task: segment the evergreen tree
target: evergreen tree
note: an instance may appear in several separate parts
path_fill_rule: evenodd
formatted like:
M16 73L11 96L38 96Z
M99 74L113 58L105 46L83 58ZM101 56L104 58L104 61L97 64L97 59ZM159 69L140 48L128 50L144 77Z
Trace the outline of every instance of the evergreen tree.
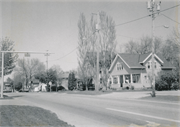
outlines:
M75 87L76 86L75 81L75 76L73 72L69 74L68 81L68 89L72 91Z

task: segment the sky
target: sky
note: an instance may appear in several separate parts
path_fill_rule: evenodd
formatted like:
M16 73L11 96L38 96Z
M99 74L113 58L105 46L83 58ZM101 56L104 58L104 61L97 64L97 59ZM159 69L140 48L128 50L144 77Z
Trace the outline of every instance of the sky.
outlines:
M123 45L127 43L131 40L139 40L143 36L151 36L152 24L152 20L150 16L146 18L122 25L118 25L136 19L137 19L150 14L147 9L146 4L147 0L81 0L15 0L0 0L0 38L7 37L15 42L15 51L32 51L45 52L47 51L53 53L48 58L48 67L55 65L59 65L65 71L75 70L78 66L77 58L78 34L78 28L77 26L80 14L80 13L84 13L88 21L90 18L92 13L96 13L100 11L105 11L108 15L112 17L115 22L116 26L116 31L117 51L122 53L123 49ZM172 19L171 20L166 17L162 15L157 16L155 20L155 35L163 39L164 40L172 34L172 31L176 24L173 20L180 22L180 15L178 18L179 9L180 7L161 12L165 15ZM167 9L180 3L180 1L176 0L161 0L161 10ZM30 58L38 58L45 63L46 59L45 55L39 54L32 54ZM169 26L168 30L160 26L164 25ZM25 56L23 54L19 54L20 58Z

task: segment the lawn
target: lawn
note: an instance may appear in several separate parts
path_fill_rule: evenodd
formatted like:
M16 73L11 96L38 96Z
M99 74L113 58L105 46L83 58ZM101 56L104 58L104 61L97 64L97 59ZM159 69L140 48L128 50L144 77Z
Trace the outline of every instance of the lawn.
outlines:
M85 91L87 90L83 91L75 91L77 90L73 91L58 91L61 93L73 94L88 95L98 95L107 94L115 92L139 92L148 91L152 91L148 89L149 90L108 90L94 91Z
M111 91L103 91L105 92L101 91L62 91L64 92L60 91L60 93L74 94L85 95L95 95L108 94L113 92Z
M67 123L60 120L58 118L56 114L51 112L51 111L43 109L38 107L26 106L8 105L1 105L0 108L0 126L36 126L41 126L46 127L50 126L63 127L75 127L67 124Z
M161 101L174 102L179 102L180 100L180 96L174 96L168 95L170 96L164 95L158 95L155 97L151 97L151 96L140 98L141 99L146 100L157 101Z

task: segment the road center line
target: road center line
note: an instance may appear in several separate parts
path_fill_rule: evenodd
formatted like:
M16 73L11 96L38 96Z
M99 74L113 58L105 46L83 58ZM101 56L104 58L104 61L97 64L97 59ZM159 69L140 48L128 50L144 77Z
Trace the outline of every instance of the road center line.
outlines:
M108 110L116 111L130 114L142 116L156 119L164 120L174 122L180 123L180 121L176 120L170 119L159 117L148 115L138 113L126 111L116 109L110 108L105 108Z

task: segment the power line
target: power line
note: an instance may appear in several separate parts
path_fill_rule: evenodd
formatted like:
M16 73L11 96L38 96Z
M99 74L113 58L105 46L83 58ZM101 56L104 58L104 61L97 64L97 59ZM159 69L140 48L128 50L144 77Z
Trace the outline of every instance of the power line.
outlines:
M56 61L61 59L69 55L77 49L79 47L77 47L72 50L72 51L65 55L55 60L49 60L52 61Z
M115 25L115 27L118 26L123 25L136 21L150 16L148 15L141 17L137 19L132 20L127 22Z
M115 25L116 26L124 25L129 23L143 19L147 17L151 16L151 14L149 15L147 15L133 20L119 24ZM180 6L180 4L178 4L178 5L170 7L171 8L164 9L164 10L153 13L154 14L155 14L169 10L176 7Z
M133 20L123 23L115 25L115 27L118 26L123 25L136 21L143 19L147 17L151 16L151 14L149 15L147 15ZM176 7L180 6L180 4L178 4L178 5L170 7L171 8L164 9L164 10L153 13L154 14L155 14L169 10ZM72 50L72 51L65 55L55 60L51 60L51 61L55 61L63 58L67 56L76 50L78 47L76 47L76 48ZM93 33L90 37L86 38L88 39L93 35L96 33L94 31ZM110 27L112 27L111 25ZM164 14L164 16L165 16L165 15ZM178 22L177 21L177 23L178 23Z
M76 48L72 50L72 51L65 55L59 58L54 60L49 60L52 61L56 61L61 59L69 55L77 49L79 47L76 47ZM96 31L94 32L87 38L86 39L86 40L93 36L94 35Z
M158 12L156 13L158 13L169 10L176 7L180 6L180 4L176 5L171 7Z
M167 16L163 14L160 14L171 20L179 24L180 24L180 23L174 20Z

